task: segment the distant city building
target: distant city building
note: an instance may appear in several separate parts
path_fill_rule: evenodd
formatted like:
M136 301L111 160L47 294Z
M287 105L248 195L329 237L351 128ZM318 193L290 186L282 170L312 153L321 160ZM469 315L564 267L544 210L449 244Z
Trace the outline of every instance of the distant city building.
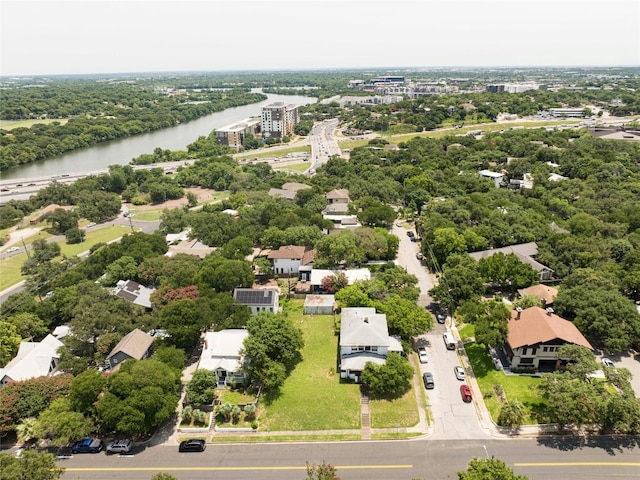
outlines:
M549 108L548 111L551 116L556 117L565 117L582 118L584 115L584 109L580 108Z
M238 148L242 147L247 134L258 135L261 131L261 118L250 118L215 130L217 144L226 145L234 148Z
M522 84L491 84L486 86L486 91L493 93L499 93L503 92L510 93L520 93L531 90L546 89L546 86L532 83L524 83Z
M276 102L262 107L261 126L263 138L268 138L272 137L281 138L287 135L293 134L295 126L300 119L298 106L291 104L286 104L283 102Z

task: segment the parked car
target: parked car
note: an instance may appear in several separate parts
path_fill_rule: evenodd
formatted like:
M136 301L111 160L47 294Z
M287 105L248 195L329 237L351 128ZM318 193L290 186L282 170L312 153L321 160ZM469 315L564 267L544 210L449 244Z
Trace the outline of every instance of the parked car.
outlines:
M419 356L419 359L420 363L426 363L428 362L428 358L427 351L425 347L418 347L417 351Z
M464 369L460 366L455 366L454 369L454 373L457 379L463 381L465 380L465 374Z
M425 372L423 375L423 381L426 389L434 389L435 385L433 376L431 372Z
M413 238L414 236L414 232L410 230L409 229L406 233L408 237Z
M437 312L436 315L437 322L440 324L444 324L446 319L445 315L443 313L439 312Z
M206 444L204 440L198 439L192 439L186 440L181 442L179 446L179 452L201 452L205 450Z
M129 453L132 448L132 442L129 440L116 440L118 441L111 442L107 445L106 450L106 454L123 453Z
M6 253L10 253L15 252L19 250L20 250L20 248L15 246L13 247L9 247L11 248L7 249Z
M464 384L460 386L460 391L462 399L464 402L468 403L472 401L472 394L470 388L465 384Z
M104 444L102 440L97 438L86 438L73 444L71 449L73 454L80 453L96 453L100 452L104 448Z
M416 255L416 258L419 260L423 260L423 254L420 252L419 251Z
M604 357L601 361L604 366L611 368L616 368L615 365L611 359Z
M94 222L89 222L91 223L87 224L87 228L89 228L94 226L97 224Z

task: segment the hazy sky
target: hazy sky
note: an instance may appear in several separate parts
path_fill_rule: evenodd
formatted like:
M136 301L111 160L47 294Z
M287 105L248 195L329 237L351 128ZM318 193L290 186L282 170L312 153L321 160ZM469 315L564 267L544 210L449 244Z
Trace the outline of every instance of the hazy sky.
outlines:
M155 1L149 0L109 1L87 0L63 1L0 0L0 75L101 73L199 70L257 70L380 67L479 66L640 65L640 1L636 0L408 0L369 1L361 0L261 0Z

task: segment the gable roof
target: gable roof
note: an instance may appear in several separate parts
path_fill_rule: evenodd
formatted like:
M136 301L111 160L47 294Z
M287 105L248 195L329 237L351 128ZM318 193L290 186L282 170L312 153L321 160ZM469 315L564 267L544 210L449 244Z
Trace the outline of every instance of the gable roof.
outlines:
M471 257L478 261L481 259L487 258L497 253L501 253L505 255L514 254L523 263L529 264L538 272L545 270L552 271L551 269L532 258L534 256L538 254L538 248L536 242L530 242L528 243L518 244L476 252L468 253Z
M275 296L277 299L278 291L273 288L263 289L241 288L235 288L234 291L233 296L238 303L246 305L267 306L274 304Z
M341 314L340 346L389 346L389 337L388 333L386 315L376 313L375 308L367 307L356 307L354 308L343 308Z
M49 375L51 367L52 360L59 357L57 350L64 344L49 333L41 342L21 342L17 354L5 367L0 369L0 383L4 384L8 381L20 381L32 378Z
M558 290L556 288L541 284L537 284L530 287L523 289L519 289L518 292L521 296L525 296L525 295L538 297L545 301L546 304L552 304L555 298L558 294Z
M562 340L568 343L584 346L590 349L594 348L590 344L573 323L543 309L539 307L531 307L522 311L518 320L518 312L512 310L512 316L508 323L508 342L512 349L532 345L548 342L557 339Z
M346 189L334 189L326 194L326 198L329 199L344 199L349 200L349 191Z
M301 261L301 265L308 265L314 262L316 252L318 251L316 249L312 249L307 251L306 251Z
M243 348L244 340L248 337L249 333L246 329L227 329L216 332L208 331L205 335L205 340L202 353L198 367L213 371L219 368L229 372L237 372L241 367L241 357L240 352Z
M151 346L153 342L154 338L141 330L136 328L121 339L119 343L115 346L107 358L109 359L118 353L121 352L134 359L140 360Z
M287 245L286 246L282 246L277 250L271 250L268 256L268 259L289 259L300 260L304 257L305 251L305 246Z

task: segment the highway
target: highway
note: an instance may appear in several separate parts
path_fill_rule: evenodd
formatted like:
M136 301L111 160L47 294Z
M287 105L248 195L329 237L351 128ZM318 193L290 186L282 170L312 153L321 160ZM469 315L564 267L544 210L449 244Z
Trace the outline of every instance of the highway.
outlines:
M258 478L262 480L298 480L306 477L306 462L317 464L325 461L335 466L341 480L361 479L374 480L457 479L456 472L465 469L470 458L494 456L504 461L519 474L526 474L533 480L568 479L592 480L637 478L640 471L639 439L626 437L621 439L601 438L584 443L578 439L456 440L441 441L428 439L389 441L364 441L321 443L219 444L209 444L203 453L179 453L176 446L162 446L134 451L135 455L117 456L82 454L59 460L58 464L67 469L62 478L66 480L100 480L111 479L148 480L154 473L163 472L170 473L180 480L201 480L214 478L222 480L243 480L249 478Z

